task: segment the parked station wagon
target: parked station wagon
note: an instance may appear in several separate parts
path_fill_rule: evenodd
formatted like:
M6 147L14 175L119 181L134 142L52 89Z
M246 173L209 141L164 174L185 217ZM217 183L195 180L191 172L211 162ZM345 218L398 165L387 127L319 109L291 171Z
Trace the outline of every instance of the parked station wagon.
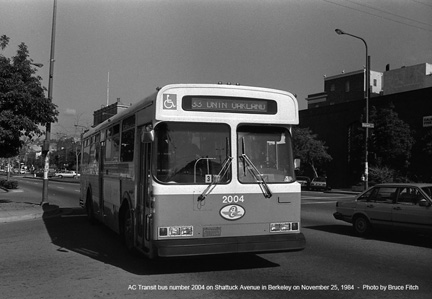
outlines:
M370 232L372 228L389 228L403 230L408 230L432 232L432 184L390 183L392 184L379 184L372 187L359 195L353 201L338 201L336 204L336 212L333 214L336 219L352 223L356 233L360 235L365 235Z
M320 190L322 191L329 190L331 189L329 185L328 186L327 181L325 177L316 177L314 178L313 178L309 185L309 189L312 190Z

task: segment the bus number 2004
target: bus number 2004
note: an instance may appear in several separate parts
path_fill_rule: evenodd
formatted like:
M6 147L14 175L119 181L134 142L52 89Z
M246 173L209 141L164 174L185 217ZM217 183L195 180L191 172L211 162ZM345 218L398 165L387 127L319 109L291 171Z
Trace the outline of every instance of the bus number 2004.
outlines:
M233 203L244 202L244 196L242 195L238 196L238 195L231 196L233 195L230 195L226 196L222 196L223 202L225 204Z

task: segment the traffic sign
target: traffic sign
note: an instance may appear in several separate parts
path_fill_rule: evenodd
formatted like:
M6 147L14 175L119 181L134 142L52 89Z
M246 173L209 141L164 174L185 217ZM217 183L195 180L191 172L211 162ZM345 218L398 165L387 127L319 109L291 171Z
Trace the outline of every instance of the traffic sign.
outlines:
M374 128L374 124L372 123L362 123L362 127L365 128Z

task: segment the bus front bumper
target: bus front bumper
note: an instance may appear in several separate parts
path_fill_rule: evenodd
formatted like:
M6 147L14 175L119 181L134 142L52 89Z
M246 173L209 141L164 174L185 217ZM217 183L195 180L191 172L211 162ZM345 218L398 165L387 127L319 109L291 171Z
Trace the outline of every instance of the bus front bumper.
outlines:
M164 257L189 256L200 255L255 252L259 253L281 251L295 251L304 249L306 244L305 236L301 233L294 234L284 234L257 236L231 237L212 238L192 239L159 240L154 243L157 256Z

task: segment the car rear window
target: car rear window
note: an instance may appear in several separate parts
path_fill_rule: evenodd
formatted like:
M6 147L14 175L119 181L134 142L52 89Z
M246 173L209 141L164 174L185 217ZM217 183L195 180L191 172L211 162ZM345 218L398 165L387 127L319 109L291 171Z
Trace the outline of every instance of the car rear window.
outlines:
M374 201L379 202L384 202L391 203L395 200L396 196L397 188L395 187L380 187L376 193L373 199Z
M397 188L395 187L376 187L363 194L359 199L359 200L364 201L370 201L386 203L391 203L395 200L397 192Z
M427 186L429 187L425 187L421 188L429 197L430 198L432 199L432 186Z

